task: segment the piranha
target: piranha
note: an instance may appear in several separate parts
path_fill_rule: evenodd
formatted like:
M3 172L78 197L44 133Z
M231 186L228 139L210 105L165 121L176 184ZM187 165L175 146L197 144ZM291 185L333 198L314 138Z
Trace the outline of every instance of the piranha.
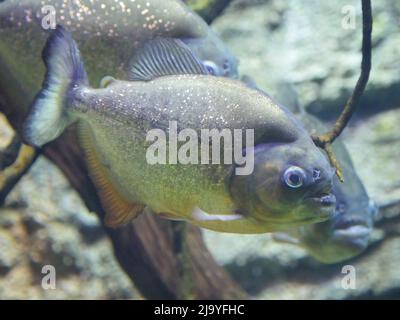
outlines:
M333 182L333 187L332 191L337 200L335 214L327 221L311 225L304 226L293 229L285 233L278 233L274 235L275 240L291 243L303 247L316 259L325 263L335 263L343 261L358 255L367 248L375 219L378 212L377 207L369 197L363 184L357 174L345 145L338 138L332 146L342 168L345 180L342 184L335 175ZM300 104L295 91L289 84L282 84L275 98L297 115L311 134L327 131L325 127L320 120L307 113Z
M205 22L195 13L179 0L121 0L117 1L111 0L96 1L90 0L5 0L0 3L0 93L10 106L29 107L43 80L45 69L40 56L50 31L58 24L63 26L73 34L80 47L91 83L98 85L103 76L110 74L123 79L133 53L144 41L157 37L179 38L188 45L210 71L216 75L235 77L237 72L237 61L231 52Z
M331 192L333 170L323 154L313 143L307 132L291 114L281 109L270 99L236 80L210 75L204 66L183 42L176 39L161 38L150 41L137 51L131 65L130 82L109 78L101 89L90 88L77 45L70 34L60 26L48 40L43 56L47 71L45 81L33 104L24 126L24 136L27 143L39 147L54 139L71 123L78 122L81 138L86 154L89 170L98 190L103 205L108 213L106 224L115 227L125 223L143 212L153 212L169 218L186 220L198 226L222 232L243 233L262 233L325 220L334 212L335 199ZM151 130L168 131L171 120L176 122L179 130L190 128L199 134L202 129L253 130L254 146L244 144L241 152L254 154L254 169L250 175L235 175L236 163L178 164L160 163L150 164L146 156L149 148L148 134ZM224 144L218 151L223 158L226 149Z

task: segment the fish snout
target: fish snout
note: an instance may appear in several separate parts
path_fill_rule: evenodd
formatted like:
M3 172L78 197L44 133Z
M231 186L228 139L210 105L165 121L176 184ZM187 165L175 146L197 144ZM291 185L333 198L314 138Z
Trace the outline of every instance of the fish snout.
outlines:
M308 207L312 207L312 213L313 211L315 216L319 216L321 217L321 221L323 221L333 216L335 211L336 205L336 197L331 193L327 194L322 194L306 197L304 200Z
M334 207L336 204L336 197L331 193L326 195L325 195L320 198L320 200L321 206L326 207Z

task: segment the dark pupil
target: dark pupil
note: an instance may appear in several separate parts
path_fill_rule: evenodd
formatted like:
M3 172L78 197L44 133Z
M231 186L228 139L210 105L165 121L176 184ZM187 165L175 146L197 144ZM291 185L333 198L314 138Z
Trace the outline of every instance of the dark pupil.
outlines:
M299 175L295 174L291 174L289 177L290 182L294 185L298 185L300 181L300 179Z

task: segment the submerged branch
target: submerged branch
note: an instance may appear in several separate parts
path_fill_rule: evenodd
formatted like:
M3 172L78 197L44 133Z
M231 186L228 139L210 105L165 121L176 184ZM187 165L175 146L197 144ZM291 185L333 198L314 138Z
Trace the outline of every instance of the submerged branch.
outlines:
M332 146L329 142L329 144L325 144L325 146L323 147L327 155L330 162L335 169L336 174L340 181L343 182L344 182L344 177L343 172L341 168L340 164L336 157L332 148Z
M331 131L321 135L312 137L315 144L319 147L325 149L332 164L336 169L337 174L341 181L343 181L343 176L340 176L341 172L339 165L333 153L329 151L329 147L342 132L348 123L355 111L368 81L371 67L371 39L373 19L372 17L371 2L370 0L361 0L362 4L362 21L363 25L362 48L362 52L361 73L354 89L341 114L335 123Z

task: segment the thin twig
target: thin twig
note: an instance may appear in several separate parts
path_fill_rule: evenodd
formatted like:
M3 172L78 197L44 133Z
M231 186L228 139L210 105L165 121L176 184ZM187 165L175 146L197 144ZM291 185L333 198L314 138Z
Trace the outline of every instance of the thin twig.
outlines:
M363 25L362 52L361 73L352 94L348 100L341 114L335 123L331 131L318 136L312 136L314 143L327 151L327 146L331 145L334 141L342 132L348 123L355 111L368 81L371 67L371 39L373 19L372 17L371 2L370 0L361 0L362 6L362 21ZM333 166L334 165L341 181L343 181L343 176L340 178L340 169L337 161L332 152L327 152Z
M340 164L335 155L331 144L325 144L324 149L327 155L330 162L335 169L336 174L340 181L343 182L344 182L344 177L343 172L341 168Z

